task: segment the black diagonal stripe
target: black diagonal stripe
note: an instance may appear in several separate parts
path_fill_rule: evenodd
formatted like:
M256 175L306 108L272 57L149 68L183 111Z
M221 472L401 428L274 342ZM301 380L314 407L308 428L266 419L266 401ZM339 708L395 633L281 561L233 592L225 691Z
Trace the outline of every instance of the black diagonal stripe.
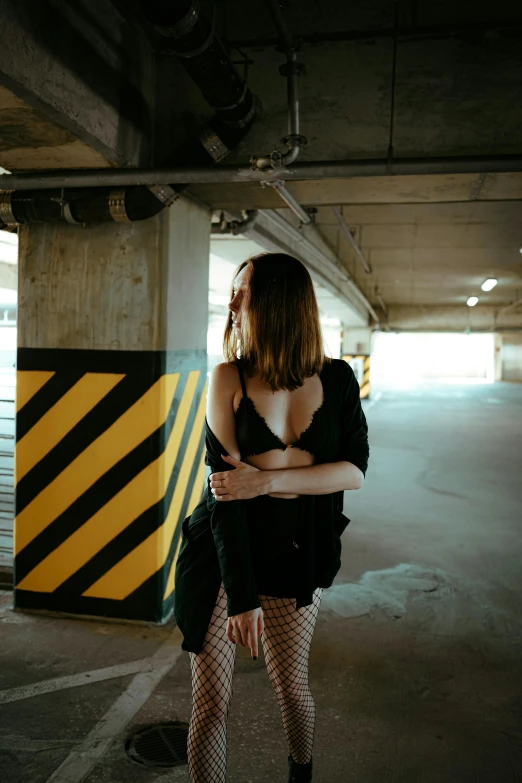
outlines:
M164 373L182 372L195 367L206 365L207 359L206 350L147 351L98 350L82 349L19 348L17 352L17 369L33 371L80 372L108 373L147 372L152 365L158 377Z
M187 378L181 377L176 391L176 395L165 423L108 471L55 520L48 526L16 556L15 563L16 583L20 581L65 540L84 524L132 480L140 472L160 455L172 430L179 406L179 401L183 393Z
M78 370L57 374L50 378L38 392L17 412L16 421L16 437L18 442L32 428L53 405L80 380L85 372Z
M181 534L181 525L178 525L172 540L169 551L169 555L164 567L159 569L126 598L121 603L119 610L126 617L144 617L151 612L151 606L158 605L162 608L160 621L164 621L172 611L174 600L174 591L171 591L167 598L163 600L165 592L165 581L168 576ZM197 467L201 456L201 448L198 452L198 459L194 462ZM185 517L187 510L185 506L181 519ZM191 477L191 483L195 477L195 473Z
M153 380L152 373L140 375L127 375L90 411L69 432L57 445L18 482L16 492L17 515L81 453L101 435L151 387Z
M90 598L76 595L52 594L21 590L15 590L14 604L18 608L62 612L74 614L142 621L153 623L160 623L164 620L162 604L157 599L152 588L147 594L140 594L139 599L121 601L117 600Z
M196 394L194 402L194 406L190 413L188 421L193 422L191 426L186 427L174 468L164 498L143 513L55 591L55 594L66 593L80 595L138 546L152 533L164 524L176 485L187 444L193 424L200 394ZM191 488L201 457L202 451L205 447L205 433L203 432L198 446L196 459L192 468L190 478L180 512L180 518L183 519L190 500ZM175 536L179 536L179 526L176 526Z

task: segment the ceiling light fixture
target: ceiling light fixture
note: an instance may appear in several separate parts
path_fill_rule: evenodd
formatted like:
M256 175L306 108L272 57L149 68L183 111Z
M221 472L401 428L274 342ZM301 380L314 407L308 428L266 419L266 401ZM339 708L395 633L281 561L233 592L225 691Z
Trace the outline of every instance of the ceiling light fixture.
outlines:
M478 297L472 296L470 297L469 297L467 301L467 305L471 307L475 306L478 302Z
M498 281L497 279L489 278L484 281L484 282L481 287L482 290L487 292L492 290L496 285Z

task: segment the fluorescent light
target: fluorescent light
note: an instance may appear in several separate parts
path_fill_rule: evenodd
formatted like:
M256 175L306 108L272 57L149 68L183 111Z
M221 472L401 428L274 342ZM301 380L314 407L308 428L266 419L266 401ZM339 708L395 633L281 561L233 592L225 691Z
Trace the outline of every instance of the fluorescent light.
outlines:
M487 292L492 290L496 285L498 281L497 279L487 278L484 282L481 287L483 291Z
M479 302L478 297L472 296L473 297L469 297L467 301L467 305L471 307L476 305Z

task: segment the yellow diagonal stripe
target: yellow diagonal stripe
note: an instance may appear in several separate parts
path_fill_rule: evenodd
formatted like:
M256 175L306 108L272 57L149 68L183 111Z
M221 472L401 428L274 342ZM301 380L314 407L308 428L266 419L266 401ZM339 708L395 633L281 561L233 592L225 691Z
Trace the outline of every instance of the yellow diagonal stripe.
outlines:
M205 476L205 449L203 449L190 500L187 509L186 516L190 516L200 499L203 491ZM172 563L167 580L164 595L164 601L175 588L175 568L180 549L182 538L180 534Z
M167 580L163 598L164 602L168 598L173 591L175 587L175 570L178 557L182 541L181 535L180 534L176 548L174 557L169 573Z
M207 381L205 385L198 408L165 523L118 563L84 593L85 596L119 600L123 600L163 566L167 558L173 534L179 519L181 508L203 428L205 415ZM175 461L169 459L165 465L167 472L166 479L168 482ZM176 443L171 447L176 449Z
M51 592L77 571L142 513L159 501L165 493L168 482L165 475L164 464L169 458L176 457L197 382L199 371L194 371L189 375L166 450L143 470L81 527L67 539L24 578L17 588L42 592ZM173 394L163 401L170 408Z
M62 440L65 435L115 387L126 375L119 374L87 373L64 395L57 401L27 433L16 445L16 480L19 481Z
M77 457L15 518L15 550L17 554L102 476L165 422L180 374L170 374L163 376L98 438Z
M17 371L16 376L16 411L21 410L30 399L46 384L49 379L55 375L55 372L41 371Z

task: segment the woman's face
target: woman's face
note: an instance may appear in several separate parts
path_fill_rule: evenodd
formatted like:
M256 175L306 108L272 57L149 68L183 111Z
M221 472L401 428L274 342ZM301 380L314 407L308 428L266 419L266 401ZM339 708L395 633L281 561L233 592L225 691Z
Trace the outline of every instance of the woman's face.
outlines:
M248 287L249 267L245 266L236 277L233 284L233 297L228 306L232 314L232 321L237 333L241 334L241 322L245 315L246 306L245 304Z

